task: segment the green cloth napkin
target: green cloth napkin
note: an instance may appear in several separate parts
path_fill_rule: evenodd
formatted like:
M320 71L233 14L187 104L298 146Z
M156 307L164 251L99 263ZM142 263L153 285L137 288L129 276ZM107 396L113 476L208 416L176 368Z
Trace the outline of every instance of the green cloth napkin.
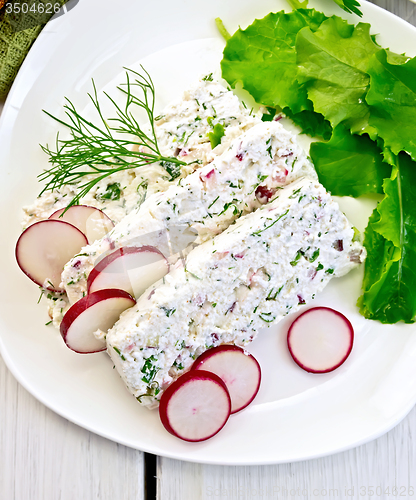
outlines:
M0 9L0 98L4 98L8 92L15 78L17 73L27 54L30 48L45 25L54 13L53 8L51 13L45 12L50 9L49 4L62 6L67 0L44 1L42 0L27 0L19 1L9 1Z

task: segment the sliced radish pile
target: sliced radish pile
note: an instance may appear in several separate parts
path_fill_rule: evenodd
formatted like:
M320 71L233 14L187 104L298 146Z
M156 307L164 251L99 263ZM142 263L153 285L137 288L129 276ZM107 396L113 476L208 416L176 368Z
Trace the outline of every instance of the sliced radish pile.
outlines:
M61 275L64 265L88 243L87 239L83 233L73 225L63 221L53 220L45 220L33 224L26 229L20 236L16 245L16 257L18 265L27 276L38 285L42 286L48 281L47 288L53 291L63 291L59 286L61 282Z
M230 395L232 405L231 410L232 414L241 410L251 403L257 394L260 386L261 378L261 370L259 364L255 358L236 345L221 345L204 352L195 362L192 367L193 370L206 370L219 376L226 385Z
M99 261L89 274L87 284L89 294L101 289L115 288L124 290L136 298L140 297L146 289L169 272L169 266L167 261L163 254L155 247L151 246L142 246L140 247L125 247L116 250Z
M82 205L74 205L65 211L65 208L58 210L51 215L48 219L57 220L61 220L72 224L85 234L90 244L96 240L101 238L115 226L108 216L98 209L90 206Z
M70 307L64 316L60 326L60 332L67 346L72 350L79 353L92 353L101 351L106 348L105 342L96 338L92 333L99 329L106 332L115 324L122 312L128 308L132 307L135 303L134 299L125 291L112 289L113 290L101 290L84 297Z
M167 431L183 440L195 442L206 440L218 433L226 423L230 415L231 407L231 400L227 389L223 381L215 374L201 370L191 370L180 377L169 386L162 395L159 408L159 412L162 423Z
M354 337L353 327L348 319L339 312L327 307L317 307L308 310L296 318L289 328L287 340L289 350L295 362L306 371L314 373L324 373L332 371L345 362L352 349Z

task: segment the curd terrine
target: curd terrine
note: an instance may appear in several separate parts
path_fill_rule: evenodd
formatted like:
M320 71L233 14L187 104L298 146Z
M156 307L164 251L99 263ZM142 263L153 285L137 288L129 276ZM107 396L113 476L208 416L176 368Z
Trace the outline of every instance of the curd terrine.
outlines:
M243 105L235 94L208 76L201 79L184 92L182 98L169 104L155 120L154 129L161 154L165 156L176 156L188 164L172 171L169 164L162 165L157 163L144 167L116 172L98 183L83 198L81 202L105 211L114 222L118 222L141 202L147 190L147 195L168 189L171 183L210 162L227 147L234 138L261 121L261 113L254 113ZM24 214L23 227L47 218L55 211L66 206L79 191L79 187L77 183L65 185L58 189L44 193L36 199L34 203L23 208ZM209 135L218 124L224 128L224 134L219 145L212 149ZM150 133L150 127L144 127L145 132ZM83 182L90 180L83 177Z
M225 343L234 343L242 346L250 342L260 328L274 324L315 297L334 276L342 276L365 259L365 250L354 238L354 229L319 182L303 178L280 190L276 199L252 213L242 217L222 233L192 250L184 262L179 260L172 271L145 292L134 306L122 314L119 320L106 336L108 352L130 392L144 405L150 407L156 406L164 389L178 376L189 368L197 356L210 347Z
M154 194L145 201L138 210L133 211L122 220L105 238L83 248L80 253L66 265L62 275L62 283L72 303L78 300L86 293L86 278L100 255L117 247L141 245L154 245L167 257L171 256L173 246L177 251L182 250L181 241L183 233L176 228L183 227L193 230L198 235L197 243L211 238L220 233L239 217L256 209L277 195L282 186L302 176L306 176L316 179L316 172L304 152L296 142L296 137L277 122L263 122L254 126L233 142L223 154L215 158L213 162L184 178L164 192Z

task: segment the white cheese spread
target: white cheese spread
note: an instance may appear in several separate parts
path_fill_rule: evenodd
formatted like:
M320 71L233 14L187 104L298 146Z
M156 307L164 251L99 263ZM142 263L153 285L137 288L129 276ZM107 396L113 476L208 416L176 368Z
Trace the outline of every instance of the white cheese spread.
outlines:
M171 255L172 245L179 251L183 249L179 241L182 233L178 232L176 239L173 235L174 230L180 226L190 228L198 234L198 243L219 234L239 217L256 209L277 195L282 186L302 176L306 176L316 179L315 170L303 151L296 142L296 137L276 122L262 122L253 127L233 141L223 154L217 157L208 165L182 179L175 185L171 185L167 191L154 194L145 201L138 210L133 211L122 220L106 237L83 248L78 256L69 261L62 274L62 283L72 304L85 295L87 287L87 276L101 255L118 247L142 245L153 245L167 257Z
M186 258L185 265L180 259L171 272L145 292L134 306L122 314L119 320L106 336L108 352L131 393L144 405L150 407L156 406L164 389L176 378L191 366L195 358L208 348L225 343L233 343L243 346L250 342L261 328L274 324L312 299L322 290L333 276L341 276L364 260L366 251L354 238L354 229L319 182L303 178L279 190L277 199L250 214L243 216L222 233L192 250Z
M232 91L228 90L219 83L206 77L196 83L184 92L182 99L169 104L157 118L153 125L161 154L165 156L176 156L189 164L182 167L179 177L184 177L197 168L208 163L228 145L233 139L255 124L260 122L261 113L253 113L246 109ZM169 168L156 163L145 167L117 172L99 182L82 200L83 204L93 206L104 211L114 222L118 222L142 201L145 186L149 195L155 192L166 190L172 183L172 176L169 172ZM33 204L23 208L24 213L23 227L47 218L55 211L66 206L79 191L79 184L69 184L53 191L47 191L37 198ZM218 123L224 128L224 134L219 145L212 150L209 135ZM89 178L84 178L84 182Z

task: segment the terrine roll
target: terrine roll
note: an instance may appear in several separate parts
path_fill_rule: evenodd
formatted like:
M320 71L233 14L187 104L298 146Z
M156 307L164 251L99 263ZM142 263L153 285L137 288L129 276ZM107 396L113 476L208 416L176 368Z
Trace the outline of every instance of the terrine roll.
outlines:
M254 210L274 197L282 186L302 176L317 178L315 170L302 149L296 142L296 137L277 122L265 122L253 127L233 142L231 146L211 163L180 180L166 191L152 195L135 211L129 213L106 237L87 246L65 266L62 276L62 281L71 303L77 302L86 292L88 275L96 262L104 253L121 247L143 245L156 246L166 257L170 257L172 246L178 251L182 250L180 241L170 241L168 237L175 233L181 240L181 232L168 232L173 228L180 226L192 229L198 237L198 243L211 238L225 229L239 217Z
M319 182L303 178L281 189L277 198L254 212L240 218L223 233L193 249L182 263L180 259L170 273L146 291L132 308L124 312L117 323L107 334L107 350L130 392L145 406L152 407L157 405L163 391L173 380L190 367L196 357L209 348L225 343L232 343L243 346L250 342L261 328L275 324L289 313L294 312L314 298L334 276L342 276L365 259L365 249L354 238L354 228Z

